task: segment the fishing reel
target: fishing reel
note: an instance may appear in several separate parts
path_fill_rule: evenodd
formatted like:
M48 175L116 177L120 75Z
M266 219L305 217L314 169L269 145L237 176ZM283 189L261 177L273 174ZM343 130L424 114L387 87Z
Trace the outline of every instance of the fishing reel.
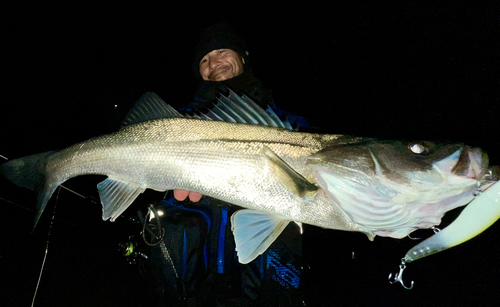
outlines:
M148 259L148 256L141 251L141 245L134 234L125 239L118 244L118 252L123 256L124 256L129 264L137 264L141 260Z
M145 245L152 246L158 245L162 240L164 235L164 229L161 227L160 218L155 218L162 216L163 212L152 205L150 205L145 217L143 213L140 209L137 213L137 217L130 217L128 221L136 225L142 225L142 229L139 234L141 236L135 235L131 235L126 239L122 241L118 244L118 251L122 256L126 257L128 264L137 264L139 260L149 259L145 253L141 251L145 249L144 243Z

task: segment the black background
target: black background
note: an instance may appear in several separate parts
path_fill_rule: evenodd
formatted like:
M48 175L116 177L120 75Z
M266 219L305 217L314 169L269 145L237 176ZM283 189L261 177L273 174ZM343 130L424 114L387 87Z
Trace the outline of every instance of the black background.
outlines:
M382 138L457 141L480 147L489 154L491 164L500 165L498 122L500 110L500 87L499 6L491 1L441 1L437 2L377 1L337 1L326 6L308 2L276 4L248 1L244 4L197 2L103 1L99 4L40 2L1 5L2 45L2 106L0 126L0 155L10 158L61 148L91 137L116 130L127 111L144 92L152 90L175 108L192 100L197 82L191 70L191 59L196 38L202 29L218 21L226 21L235 27L247 41L255 74L272 90L275 101L283 109L302 115L323 132ZM34 306L149 306L148 283L117 253L117 243L135 230L126 221L102 222L100 205L80 198L64 190L50 202L35 232L31 235L34 201L33 194L1 180L0 193L2 235L0 304L4 306L29 306L34 294L43 259L54 206L57 202L50 236L49 251ZM499 229L498 224L466 244L411 264L405 274L405 281L415 280L415 288L409 291L388 283L387 274L397 271L400 258L419 241L378 238L370 243L364 235L307 227L304 237L304 255L309 263L306 304L315 306L496 306L500 300ZM98 198L95 186L102 178L89 177L68 181L68 186L82 194ZM448 224L460 211L456 209L444 219Z

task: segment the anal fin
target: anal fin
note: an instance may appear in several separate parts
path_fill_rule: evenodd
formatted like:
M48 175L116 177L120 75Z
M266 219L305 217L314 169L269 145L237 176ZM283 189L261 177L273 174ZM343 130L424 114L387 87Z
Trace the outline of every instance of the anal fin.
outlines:
M119 180L108 178L98 184L97 186L103 208L103 220L111 219L112 222L125 211L132 203L136 199L138 195L144 192L145 188L139 185Z
M250 262L258 256L266 251L267 249L276 239L286 227L290 221L286 220L279 216L265 213L260 211L246 209L238 211L231 216L232 231L233 231L239 262L245 264Z

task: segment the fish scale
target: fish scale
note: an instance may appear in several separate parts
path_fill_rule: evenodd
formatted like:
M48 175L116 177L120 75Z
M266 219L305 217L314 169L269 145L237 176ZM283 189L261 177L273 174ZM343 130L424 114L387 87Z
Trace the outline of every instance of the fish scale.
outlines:
M435 226L446 211L471 202L476 186L487 185L482 179L487 167L487 157L478 150L459 144L434 145L427 141L422 154L415 154L405 141L387 141L338 135L295 132L283 128L184 118L152 93L147 98L147 110L155 110L154 103L160 103L159 112L143 118L149 112L141 108L141 99L127 118L128 125L114 133L93 138L59 151L35 155L10 161L0 166L0 171L15 184L38 191L38 219L56 187L71 178L82 175L99 174L108 176L98 187L103 209L103 219L116 220L145 188L160 191L175 189L194 191L244 208L231 217L239 257L241 262L248 262L266 249L291 220L331 229L364 232L371 240L376 234L399 238L418 228ZM267 121L264 110L255 110L261 117L258 122ZM256 106L246 105L239 110L251 110ZM287 126L276 122L275 114L272 118L273 125ZM235 103L247 103L234 98ZM251 113L239 118L251 118Z

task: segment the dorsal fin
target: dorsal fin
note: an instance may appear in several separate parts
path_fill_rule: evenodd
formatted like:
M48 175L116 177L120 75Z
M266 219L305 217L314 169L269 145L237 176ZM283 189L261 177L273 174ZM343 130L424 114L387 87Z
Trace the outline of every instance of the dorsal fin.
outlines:
M268 106L266 110L263 109L246 95L239 96L231 90L229 90L229 96L220 95L217 99L217 102L212 109L205 114L201 114L199 118L212 120L246 124L261 125L283 128L293 130L288 120L282 121L270 107Z
M122 123L122 127L147 121L152 120L166 118L174 118L185 117L172 107L164 102L158 95L152 92L146 92L135 104L129 112Z
M184 116L172 107L164 102L158 95L152 92L146 92L135 104L129 112L122 123L122 127L151 120L170 118L180 118L184 117L189 118L205 120L223 121L233 123L260 125L283 128L290 130L294 130L287 120L282 121L268 105L266 110L263 109L246 95L239 96L231 90L229 90L229 96L220 95L217 99L217 103L206 113L201 113L190 116L190 115Z

